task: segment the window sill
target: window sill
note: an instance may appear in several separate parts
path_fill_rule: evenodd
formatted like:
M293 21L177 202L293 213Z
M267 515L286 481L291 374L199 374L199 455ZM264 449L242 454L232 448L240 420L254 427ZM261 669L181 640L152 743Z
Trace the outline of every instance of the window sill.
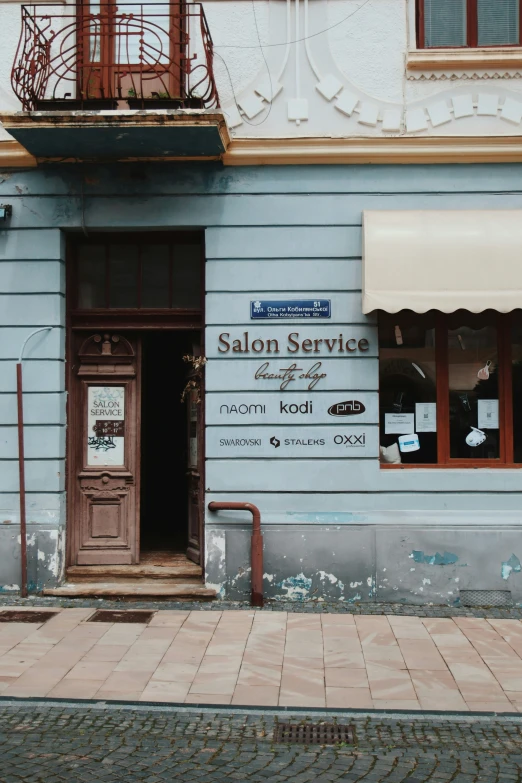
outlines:
M406 470L417 469L438 470L442 469L453 470L460 470L464 469L469 470L486 470L496 469L517 470L522 469L522 463L510 463L512 464L485 461L485 464L477 464L476 462L472 464L461 462L454 462L446 464L385 464L380 463L380 469L387 470Z
M464 48L430 49L412 50L407 53L407 69L411 71L448 70L453 69L464 70L473 68L488 69L512 69L522 67L522 47L496 47L494 48L480 48L474 49Z

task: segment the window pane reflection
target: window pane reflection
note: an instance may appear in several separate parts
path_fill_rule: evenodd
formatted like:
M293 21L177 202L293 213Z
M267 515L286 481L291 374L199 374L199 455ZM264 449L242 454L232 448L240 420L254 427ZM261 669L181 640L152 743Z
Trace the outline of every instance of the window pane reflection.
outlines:
M78 257L78 307L87 309L102 308L106 306L105 295L105 247L102 245L88 245L79 248Z
M146 308L168 308L170 296L169 289L169 249L168 245L152 245L142 249L142 286L141 307Z
M456 459L499 459L499 393L497 331L493 314L457 313L449 317L448 342L450 429L450 457Z
M97 238L94 242L78 243L76 259L77 300L79 309L107 308L114 309L166 309L201 310L202 266L202 243L196 233L181 233L174 238L162 237L150 242L125 236L121 240Z
M139 248L134 245L118 245L112 244L109 249L110 269L110 308L136 308L138 304L138 264Z
M458 47L466 45L467 4L465 0L425 0L424 7L425 41L425 47L443 47L454 46Z
M200 298L201 258L201 248L199 244L189 243L176 245L173 249L173 307L200 309L201 304Z
M435 334L434 315L415 316L413 321L411 314L400 313L396 315L382 315L379 320L380 417L380 432L381 462L395 464L399 463L432 464L437 462ZM400 440L400 434L418 434L419 446L412 451L403 451L404 444Z

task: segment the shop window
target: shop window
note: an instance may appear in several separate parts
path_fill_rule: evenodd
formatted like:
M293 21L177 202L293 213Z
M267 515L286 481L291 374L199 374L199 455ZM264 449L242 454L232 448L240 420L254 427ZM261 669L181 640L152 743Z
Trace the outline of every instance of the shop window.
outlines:
M520 42L520 12L521 0L417 0L417 43L419 48L465 47L518 46Z
M404 311L394 315L382 313L379 318L380 422L380 459L383 466L404 466L490 467L522 464L522 407L516 403L522 396L522 311L503 316L490 310L477 315L462 310L449 315L436 312L420 315Z
M72 261L74 287L73 298L75 311L110 310L156 310L175 309L196 311L201 309L201 283L202 241L200 235L190 232L182 232L167 239L153 235L129 236L105 239L99 235L94 239L75 242L72 246L73 257Z

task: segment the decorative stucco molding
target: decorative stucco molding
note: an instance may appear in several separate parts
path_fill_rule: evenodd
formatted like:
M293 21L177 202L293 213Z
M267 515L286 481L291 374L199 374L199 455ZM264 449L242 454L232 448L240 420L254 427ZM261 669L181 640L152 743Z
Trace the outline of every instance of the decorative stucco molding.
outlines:
M235 138L279 138L290 135L296 138L329 136L333 138L384 137L406 134L439 134L438 127L445 125L444 133L465 136L507 135L516 132L501 127L520 125L522 121L522 95L516 90L505 89L506 80L522 78L522 48L477 50L412 50L407 53L403 79L419 81L446 81L448 87L444 92L419 98L419 90L413 92L410 101L406 89L404 102L391 102L368 94L354 83L336 61L328 37L324 35L327 1L311 3L306 0L288 0L271 5L270 40L267 44L265 66L247 89L241 92L234 101L224 106L228 126ZM471 92L469 79L477 83L477 91Z
M335 139L328 138L236 139L232 141L222 159L223 164L229 166L278 165L385 164L499 163L522 162L522 137L427 137L417 138L405 135L391 138L377 138ZM11 141L0 141L0 169L36 167L37 161L19 143Z
M465 71L440 71L432 72L428 71L424 72L419 71L417 72L409 72L407 76L407 81L421 81L425 82L444 81L456 82L460 80L486 81L491 80L513 80L522 78L522 71L511 71L501 72L485 71L481 72Z
M3 168L13 168L11 167L22 168L35 167L37 163L36 159L18 142L9 140L0 140L0 170Z
M356 164L417 164L522 162L522 137L432 137L414 138L407 136L390 138L325 139L319 138L284 139L234 139L223 157L223 164L231 166L264 165Z

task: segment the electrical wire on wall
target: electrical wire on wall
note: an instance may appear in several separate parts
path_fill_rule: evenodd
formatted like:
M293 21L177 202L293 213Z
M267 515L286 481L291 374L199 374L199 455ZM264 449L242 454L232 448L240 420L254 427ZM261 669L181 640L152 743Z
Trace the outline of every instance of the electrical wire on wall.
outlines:
M273 84L269 66L264 51L265 48L271 48L283 46L288 47L293 44L298 44L302 42L307 42L311 39L327 33L343 24L368 4L371 0L364 0L361 5L345 17L327 28L312 34L293 40L279 43L263 44L261 42L260 35L255 7L255 0L251 0L255 27L258 41L258 45L234 45L228 44L218 45L214 45L214 55L219 57L225 68L231 89L234 103L239 114L240 108L238 103L234 86L228 66L224 58L216 49L224 48L231 49L260 49L268 76L270 88L270 100L268 104L269 109L267 113L261 121L257 123L249 122L243 114L241 114L242 120L248 125L255 127L259 126L266 122L271 112L273 100Z

